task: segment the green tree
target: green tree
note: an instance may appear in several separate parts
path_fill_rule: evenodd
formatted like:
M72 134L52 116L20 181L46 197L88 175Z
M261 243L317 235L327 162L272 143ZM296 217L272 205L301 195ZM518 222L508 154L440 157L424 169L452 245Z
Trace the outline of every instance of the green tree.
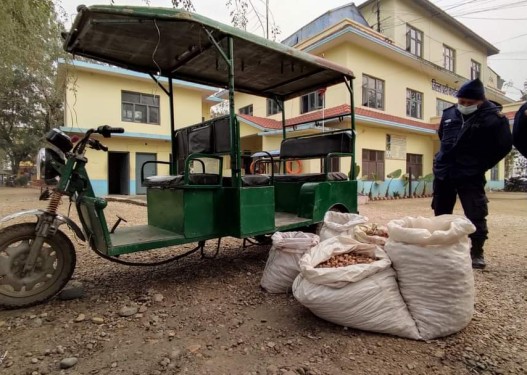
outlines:
M42 135L50 128L61 124L63 111L62 104L65 83L58 73L57 59L63 56L61 45L60 33L62 26L52 0L4 0L0 12L0 44L3 50L0 60L0 147L7 156L15 175L18 171L19 162L35 156Z
M279 26L276 25L272 11L270 9L269 0L266 0L264 4L264 13L256 6L254 0L227 0L226 5L230 12L232 26L246 30L249 24L249 15L254 15L263 35L268 39L276 40L281 32Z
M244 0L227 0L226 5L230 11L231 22L235 28L236 27L245 30L247 29L248 21L248 13L249 5L248 1Z
M252 0L226 0L226 5L230 12L231 22L233 26L241 29L246 30L249 25L249 14L253 14L258 22L258 26L266 38L274 40L277 38L280 33L280 29L274 21L274 17L269 6L269 0L265 0L265 14L262 13ZM194 6L192 0L171 0L173 7L183 8L189 11L196 11ZM142 0L148 5L150 5L150 0ZM112 5L115 1L111 0Z
M192 0L171 0L172 3L174 7L181 7L189 11L195 11L194 4L193 6Z

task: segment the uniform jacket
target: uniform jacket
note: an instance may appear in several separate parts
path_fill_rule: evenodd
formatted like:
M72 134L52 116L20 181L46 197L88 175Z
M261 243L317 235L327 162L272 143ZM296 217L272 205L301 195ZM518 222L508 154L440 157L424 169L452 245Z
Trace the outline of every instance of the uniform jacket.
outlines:
M513 143L517 150L525 157L527 157L527 101L520 108L516 114L513 127Z
M443 179L451 178L455 179L480 176L495 165L510 152L512 145L512 136L507 118L500 112L501 108L489 101L485 101L476 112L468 116L464 116L453 106L444 110L438 132L441 143L441 147L434 160L434 174L436 178Z

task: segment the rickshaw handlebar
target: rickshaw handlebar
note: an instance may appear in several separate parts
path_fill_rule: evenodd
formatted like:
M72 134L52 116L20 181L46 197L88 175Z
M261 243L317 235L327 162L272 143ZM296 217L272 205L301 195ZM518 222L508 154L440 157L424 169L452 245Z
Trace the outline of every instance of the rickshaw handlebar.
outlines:
M93 133L97 133L102 135L106 138L110 138L112 133L123 133L125 132L124 128L118 127L112 127L108 125L103 125L105 126L100 126L96 129L89 129L85 134L81 141L77 143L77 144L73 150L73 152L79 154L83 154L86 146L89 143L90 147L97 150L108 151L107 147L98 141L90 139L90 137Z
M96 133L98 133L102 135L106 138L110 137L112 133L123 133L125 132L124 128L118 127L112 127L108 125L104 125L97 128Z

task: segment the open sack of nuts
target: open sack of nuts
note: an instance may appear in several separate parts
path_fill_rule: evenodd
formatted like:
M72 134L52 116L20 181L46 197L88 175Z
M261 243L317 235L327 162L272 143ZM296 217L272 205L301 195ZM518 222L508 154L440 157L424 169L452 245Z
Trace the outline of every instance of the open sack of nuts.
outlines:
M391 262L385 252L378 245L361 243L349 236L337 236L324 241L307 251L300 261L300 273L293 283L293 294L297 300L321 318L337 324L363 330L390 334L413 339L420 339L417 328L399 291L394 271L391 266Z
M472 318L474 306L474 282L471 263L469 234L475 231L474 225L465 217L453 215L443 215L429 218L417 217L408 217L388 223L389 238L385 246L385 250L391 260L397 275L400 291L416 324L421 338L426 340L445 336L458 332L467 326Z
M320 241L324 241L330 238L345 235L354 237L353 236L354 227L360 224L365 224L368 220L368 218L357 214L344 213L333 211L329 211L325 214L322 227L320 231Z
M361 224L354 227L354 238L360 242L374 244L384 247L385 244L388 238L388 234L387 227L371 223L366 224Z
M315 234L300 232L275 232L272 237L273 244L265 267L261 281L261 285L267 292L274 293L285 293L290 291L294 280L300 271L299 265L299 261L304 253L319 243L319 237Z

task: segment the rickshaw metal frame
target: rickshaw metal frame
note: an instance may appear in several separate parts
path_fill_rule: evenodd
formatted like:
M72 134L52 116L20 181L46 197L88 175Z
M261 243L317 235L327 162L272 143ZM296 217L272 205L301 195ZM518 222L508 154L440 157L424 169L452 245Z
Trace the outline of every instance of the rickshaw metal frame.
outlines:
M169 172L174 175L180 173L176 159L177 151L174 98L174 77L196 83L228 88L229 108L231 187L222 188L223 158L209 154L188 155L185 161L184 184L169 191L148 191L149 222L156 222L152 225L119 229L114 233L109 233L103 211L107 201L95 196L85 169L86 160L68 160L57 189L76 198L81 222L91 246L101 253L110 256L194 242L199 242L228 235L244 238L271 233L277 230L289 230L320 222L326 209L332 208L323 206L346 193L353 195L349 209L356 209L355 152L355 123L353 89L350 81L354 78L352 71L320 58L250 34L182 10L158 8L118 6L81 6L70 33L66 35L64 47L68 52L148 74L169 98L172 159ZM277 103L282 113L282 137L286 139L285 101L324 87L344 82L350 95L351 139L351 153L331 153L326 155L324 163L327 177L329 158L351 156L350 182L324 182L296 184L282 184L286 194L298 194L298 212L296 216L289 213L287 207L282 211L276 211L277 197L273 198L273 207L259 205L258 200L266 196L274 195L276 186L272 178L272 185L267 187L249 188L242 186L240 138L240 125L236 116L234 99L235 91L268 97ZM243 45L266 50L273 56L281 59L280 69L283 74L288 67L294 73L296 64L301 73L283 81L276 80L273 84L263 89L249 83L236 84L234 47L235 40ZM152 55L153 63L140 64L141 55L133 56L138 61L125 61L122 56L131 51L124 49L120 56L109 48L106 53L97 47L97 42L105 28L112 27L117 32L122 25L138 25L142 27L149 23L153 23L159 35L158 44ZM209 43L198 47L194 45L180 55L175 57L176 63L168 67L165 60L158 63L153 57L161 39L160 26L171 26L178 22L196 24L206 35ZM192 206L197 211L209 202L218 202L218 210L231 204L237 206L233 220L240 220L238 229L225 230L230 223L222 223L218 228L208 222L210 231L200 229L193 223L204 219L201 212L186 211L185 206ZM200 157L215 158L220 160L219 185L191 185L189 179L190 162ZM212 69L209 76L197 77L191 69L183 70L190 62L202 57L213 47L222 58L227 68L227 83L213 77L215 73ZM267 216L272 214L273 222L280 212L288 219L279 227L268 223L253 230L250 223L245 223L241 217L256 218L251 210L261 210L261 221L268 221ZM183 202L184 223L174 223L174 213L162 211L162 206L173 205L177 206L177 202ZM318 201L301 202L302 197L312 197L321 195L322 206ZM164 86L155 75L167 76L168 88ZM161 217L150 217L150 206ZM193 229L187 229L187 216L192 216L189 220ZM243 58L239 68L243 71L244 63ZM144 44L150 43L145 36ZM138 237L144 240L134 242ZM132 237L123 241L124 236Z

